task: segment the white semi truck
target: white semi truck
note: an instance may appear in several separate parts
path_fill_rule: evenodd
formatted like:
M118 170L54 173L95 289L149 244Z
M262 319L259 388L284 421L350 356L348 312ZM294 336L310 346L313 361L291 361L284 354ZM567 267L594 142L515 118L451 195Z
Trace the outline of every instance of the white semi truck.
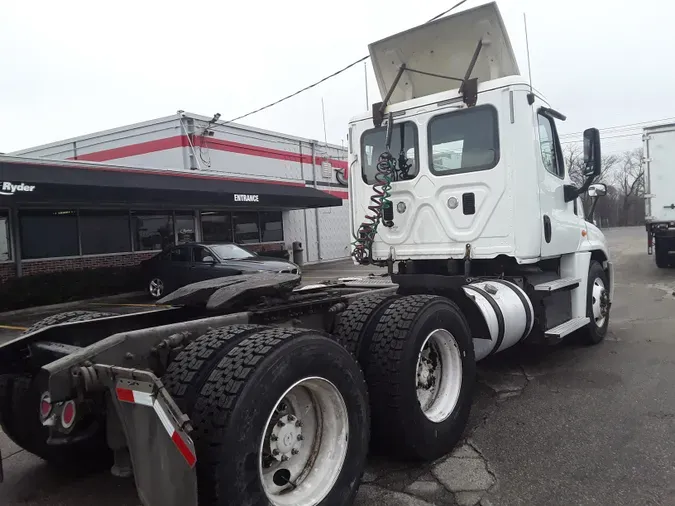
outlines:
M645 184L645 220L648 239L648 254L654 254L656 264L660 269L673 266L673 253L675 253L675 174L672 167L675 162L675 124L670 123L646 127L643 131L643 160Z
M588 344L599 344L607 332L613 285L612 264L603 234L583 217L575 201L584 190L601 196L605 188L591 183L601 168L598 130L585 131L586 181L580 189L573 186L563 164L555 122L565 119L522 79L497 7L492 3L412 29L371 45L370 50L383 101L349 124L350 199L355 262L387 266L391 277L324 283L298 289L299 276L285 273L235 276L188 285L162 300L170 308L128 315L74 312L51 316L0 348L0 419L7 435L25 449L57 465L111 465L115 475L134 476L141 502L147 506L245 505L306 506L350 505L358 488L369 448L407 459L431 460L450 452L464 431L472 402L477 360L520 343L558 343L571 334Z

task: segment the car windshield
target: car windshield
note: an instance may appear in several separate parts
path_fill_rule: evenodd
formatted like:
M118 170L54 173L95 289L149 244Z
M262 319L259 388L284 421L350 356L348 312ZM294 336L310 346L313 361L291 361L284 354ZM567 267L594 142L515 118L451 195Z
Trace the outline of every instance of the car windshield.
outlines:
M222 244L220 245L211 245L210 247L216 254L220 258L224 260L233 259L241 259L252 258L256 256L254 254L236 245L232 244Z

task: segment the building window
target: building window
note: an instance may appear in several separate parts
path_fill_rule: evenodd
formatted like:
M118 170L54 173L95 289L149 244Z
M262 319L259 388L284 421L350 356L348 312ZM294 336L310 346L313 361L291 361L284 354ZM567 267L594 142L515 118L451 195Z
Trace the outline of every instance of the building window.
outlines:
M131 251L130 224L130 219L128 211L81 210L79 214L80 218L80 232L82 253L84 255L127 252Z
M254 212L241 212L239 213L233 214L233 219L235 243L243 244L260 243L260 237L258 221L258 213Z
M232 227L231 214L227 212L205 211L201 213L202 231L202 240L206 243L232 242L233 238L232 233Z
M194 242L196 237L195 232L195 223L194 214L191 212L175 212L175 219L176 241L178 244L190 242Z
M259 212L260 222L261 238L262 242L266 242L283 241L283 230L282 211L276 212Z
M22 257L28 259L75 256L79 255L77 212L73 210L23 210L19 212L20 238Z
M8 212L0 210L0 262L5 261L11 260L11 249L9 220L9 216Z
M174 232L172 215L166 212L142 211L132 211L132 227L135 251L145 251L160 250L174 244Z

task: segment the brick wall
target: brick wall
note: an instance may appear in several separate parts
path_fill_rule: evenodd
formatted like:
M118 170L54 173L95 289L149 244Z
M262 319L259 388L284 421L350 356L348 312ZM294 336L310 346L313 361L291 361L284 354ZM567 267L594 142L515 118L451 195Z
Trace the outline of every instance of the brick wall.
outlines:
M4 281L10 278L15 276L16 272L15 271L15 263L2 263L0 266L0 282Z
M257 252L258 253L266 251L277 251L285 249L285 246L283 242L279 242L277 243L251 244L242 245L248 250Z
M62 271L80 270L93 268L106 267L123 267L136 265L145 259L149 258L156 253L151 252L146 253L135 253L116 255L96 256L78 257L49 260L26 261L22 262L22 270L24 276Z

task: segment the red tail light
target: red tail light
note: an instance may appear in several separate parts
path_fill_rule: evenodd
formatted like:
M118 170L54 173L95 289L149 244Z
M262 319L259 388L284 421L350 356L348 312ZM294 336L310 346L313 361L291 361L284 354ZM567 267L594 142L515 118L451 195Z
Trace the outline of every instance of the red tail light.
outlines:
M67 429L71 427L74 423L76 418L76 406L74 401L70 400L65 403L62 410L61 417L61 423L63 427Z
M41 397L40 406L40 414L43 420L49 417L52 412L53 407L52 406L50 396L48 392L44 392Z

